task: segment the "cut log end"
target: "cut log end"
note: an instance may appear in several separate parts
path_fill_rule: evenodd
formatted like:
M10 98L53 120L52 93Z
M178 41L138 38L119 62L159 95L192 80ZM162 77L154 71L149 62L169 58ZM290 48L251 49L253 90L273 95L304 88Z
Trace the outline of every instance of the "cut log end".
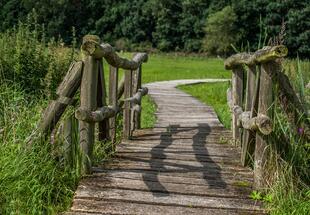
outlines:
M264 115L260 114L262 115L257 116L256 119L256 123L258 128L261 133L265 135L269 135L272 131L273 129L273 125L272 121L268 116Z
M119 111L119 107L101 107L95 111L91 111L82 109L83 108L78 108L75 113L75 117L79 120L87 122L100 122L104 120L105 119L110 118L116 115Z
M100 38L98 36L94 35L87 35L83 37L83 41L82 44L81 49L85 55L93 55L96 51L97 48L100 43Z

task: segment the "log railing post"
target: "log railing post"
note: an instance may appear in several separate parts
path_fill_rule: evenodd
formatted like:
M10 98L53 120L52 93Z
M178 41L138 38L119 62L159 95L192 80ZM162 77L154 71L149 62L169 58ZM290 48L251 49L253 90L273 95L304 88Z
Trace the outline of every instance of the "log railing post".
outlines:
M106 106L107 106L106 99L106 92L105 79L104 75L103 62L101 58L99 61L99 64L98 79L97 96L97 107L100 108ZM102 141L110 139L109 130L109 120L107 119L104 120L98 123L98 132L99 130L98 137L99 141Z
M260 83L258 101L258 114L262 114L267 116L272 119L273 94L272 79L272 62L268 62L261 65L260 78ZM267 144L266 138L269 136L264 136L258 132L256 134L256 141L254 161L254 179L255 187L259 189L264 187L265 183L265 169L267 161L268 152L269 150Z
M136 74L136 80L137 78L136 82L137 88L136 86L136 90L135 94L139 89L141 89L142 86L141 85L142 79L141 81L142 77L142 66L140 65L141 66L137 69ZM136 111L134 117L135 130L136 129L140 129L141 127L141 111ZM141 104L140 105L141 107Z
M85 55L84 60L85 65L82 77L80 97L80 108L89 111L95 111L97 107L97 91L98 79L99 61L94 57L89 55ZM82 175L86 174L91 173L91 161L94 142L95 122L88 122L80 120L79 122L80 138L80 146L82 154L82 164L81 171ZM93 36L90 38L99 42L99 37ZM89 38L86 35L83 39L83 42Z
M118 106L118 68L112 67L114 66L110 66L109 83L109 105L115 108ZM110 133L111 140L112 144L112 147L113 149L116 141L116 118L117 116L115 115L109 119Z
M244 71L242 66L238 66L238 67L233 68L232 72L232 92L233 106L237 106L242 107L243 95L243 75ZM238 123L238 119L239 115L233 113L232 120L232 124L233 138L235 142L235 145L240 146L241 144L241 134L239 130Z
M246 87L245 104L244 111L251 111L250 118L251 118L255 117L257 113L256 109L256 105L253 103L254 101L256 85L256 67L257 66L253 65L248 67L247 74L247 82ZM243 133L242 142L242 146L241 161L244 166L248 165L250 161L254 154L255 142L255 133L252 131L246 130L244 129Z
M59 96L57 100L51 102L44 112L38 126L40 132L45 135L50 134L66 109L67 106L71 103L74 96L80 85L81 81L83 66L83 62L80 61L72 63L65 77L60 85L57 90L57 95Z
M132 106L131 117L131 134L135 129L140 128L140 117L141 111L137 111L141 109L141 104L136 104L136 108L133 108ZM141 66L142 68L141 64L138 69L133 71L132 80L132 95L136 94L141 87Z
M124 105L123 124L123 137L125 140L130 138L131 134L131 103L130 101L126 101L126 99L130 98L132 95L132 70L129 70L125 71L124 92L124 98L125 102Z

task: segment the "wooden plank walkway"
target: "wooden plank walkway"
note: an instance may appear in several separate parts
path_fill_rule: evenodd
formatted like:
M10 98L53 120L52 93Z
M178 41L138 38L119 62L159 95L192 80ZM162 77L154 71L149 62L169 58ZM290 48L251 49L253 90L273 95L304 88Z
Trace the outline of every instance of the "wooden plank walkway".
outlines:
M252 190L253 175L251 170L240 166L240 153L238 149L226 143L231 137L231 132L224 128L218 119L213 109L187 94L175 88L179 84L187 84L213 80L181 80L152 83L147 85L150 95L158 106L156 128L136 131L133 140L125 141L117 147L117 154L114 160L105 166L95 169L95 173L81 181L76 193L71 211L66 214L137 214L146 215L171 214L184 215L191 214L220 215L227 214L231 215L238 214L264 214L261 204L248 198Z

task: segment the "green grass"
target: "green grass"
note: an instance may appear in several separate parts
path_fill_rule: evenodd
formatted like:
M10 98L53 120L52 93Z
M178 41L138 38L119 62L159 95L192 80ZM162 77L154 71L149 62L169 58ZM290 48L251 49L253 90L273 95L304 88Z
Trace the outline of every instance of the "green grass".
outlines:
M230 128L231 124L231 114L228 107L226 97L226 92L230 85L227 81L222 83L208 83L191 85L187 85L179 86L179 90L180 89L192 95L200 100L204 103L212 107L213 107L219 118L221 122L226 128Z
M56 148L47 141L39 139L35 140L32 144L25 144L25 140L33 130L41 114L42 107L46 106L46 102L42 99L37 100L24 94L22 90L16 86L10 86L0 85L0 124L2 131L0 135L0 214L55 214L60 211L69 206L79 177L74 170L67 167L64 163L62 158L59 154L60 148Z
M158 54L149 54L148 62L144 63L142 67L142 83L146 83L158 81L172 80L185 79L194 79L217 78L231 78L231 72L224 69L224 63L223 59L217 58L213 58L202 56L187 56L179 55L171 53L169 54L160 53ZM120 56L130 59L133 55L130 53L119 53ZM105 62L105 71L108 71L108 66ZM121 77L124 71L120 71L119 77ZM107 72L106 74L107 78L108 76Z
M156 121L156 118L154 113L156 112L156 105L149 96L145 96L142 100L142 104L141 121L141 128L152 128L154 125Z
M193 79L216 78L230 78L232 74L228 71L225 71L222 59L212 58L193 56L181 56L170 54L151 54L149 57L149 61L143 65L143 83L158 81L170 80L187 79Z

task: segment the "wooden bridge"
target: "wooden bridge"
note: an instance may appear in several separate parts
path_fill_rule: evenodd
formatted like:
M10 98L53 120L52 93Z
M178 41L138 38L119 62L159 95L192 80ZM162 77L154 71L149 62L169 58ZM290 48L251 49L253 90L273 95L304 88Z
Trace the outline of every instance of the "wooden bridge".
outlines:
M240 152L237 148L228 144L232 137L231 132L223 127L213 109L187 94L175 88L179 84L187 84L208 81L222 81L220 80L184 80L180 81L171 81L148 84L149 94L158 106L156 127L152 129L137 130L131 140L123 141L117 148L117 153L114 159L108 164L99 168L95 168L92 176L87 177L81 181L76 193L70 214L144 214L214 214L263 214L260 203L250 199L249 196L252 190L253 174L249 168L242 167L239 162Z
M177 89L177 85L229 80L181 80L150 83L142 87L142 64L147 61L148 56L144 53L138 53L130 60L119 57L109 44L100 44L99 38L91 34L83 38L82 50L84 55L83 61L73 63L57 91L58 98L50 103L39 124L39 131L46 136L55 134L56 126L68 105L73 105L76 92L80 89L80 106L76 108L75 117L62 120L62 126L58 127L64 141L64 161L71 164L73 160L78 162L77 168L84 177L78 186L71 209L67 214L214 214L265 214L261 202L251 200L249 196L254 189L263 189L266 185L266 169L270 155L268 138L273 131L273 123L272 118L275 94L272 88L276 84L279 101L292 123L298 128L303 125L309 125L306 114L287 77L283 72L277 59L287 56L287 49L283 46L266 47L253 53L239 53L225 60L225 68L232 71L232 90L228 90L227 97L232 114L232 132L223 127L213 109L187 94ZM141 107L142 97L148 93L157 105L157 123L153 129L140 129ZM100 141L109 141L113 144L110 150L117 152L110 162L98 167L92 166L92 155L96 132ZM123 120L122 144L116 145L117 117L121 112ZM109 94L106 93L103 59L109 64ZM119 69L125 70L122 81L118 80ZM73 122L79 120L78 131L73 130ZM79 146L74 148L73 138L78 136ZM248 166L254 166L254 171Z

